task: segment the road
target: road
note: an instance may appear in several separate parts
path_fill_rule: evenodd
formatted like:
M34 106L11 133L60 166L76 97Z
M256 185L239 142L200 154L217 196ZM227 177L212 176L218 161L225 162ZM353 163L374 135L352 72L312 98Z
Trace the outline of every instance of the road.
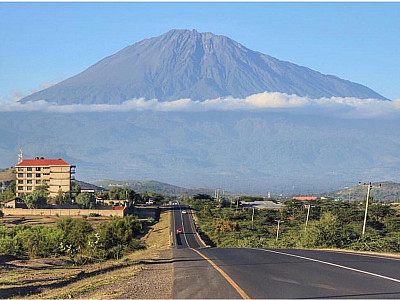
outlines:
M182 299L195 298L230 298L234 299L251 298L394 298L400 298L400 258L388 257L373 255L327 251L288 249L245 249L207 248L201 247L190 218L190 212L187 208L176 205L173 212L172 225L175 233L177 228L183 228L183 233L177 235L174 252L174 276L173 297ZM182 210L187 210L188 214L181 214Z

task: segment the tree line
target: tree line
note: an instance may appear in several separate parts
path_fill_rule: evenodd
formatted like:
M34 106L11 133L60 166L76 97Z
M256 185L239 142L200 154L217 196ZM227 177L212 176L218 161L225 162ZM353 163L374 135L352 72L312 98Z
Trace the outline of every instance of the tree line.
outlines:
M149 191L141 193L137 193L133 190L129 188L114 187L107 191L96 191L95 193L81 192L81 187L73 181L71 184L71 191L66 193L60 189L55 197L49 197L49 186L44 183L44 184L36 186L32 192L21 196L28 208L41 208L47 205L66 205L77 204L82 208L89 208L91 209L104 202L104 200L110 200L115 202L124 201L127 205L131 205L135 203L145 203L151 199L157 204L159 204L165 200L163 195ZM15 199L16 191L16 185L14 180L7 188L5 192L0 194L0 202L4 203Z
M292 248L339 248L370 251L389 252L400 252L400 212L387 205L384 205L370 202L365 234L362 233L365 203L347 202L340 202L329 199L312 201L305 203L310 205L307 226L306 226L308 207L304 202L296 200L287 200L282 210L254 210L250 208L237 208L228 201L218 202L209 197L202 199L195 197L188 199L188 203L194 209L198 217L200 229L205 233L216 246L223 247L250 247L269 248L273 247ZM280 224L279 232L277 232L278 226L278 220Z
M68 257L76 264L81 264L95 260L118 259L122 257L126 252L145 248L145 244L138 239L138 235L143 234L143 222L132 216L123 217L115 217L108 222L102 223L95 228L84 218L79 219L63 218L57 221L56 226L31 226L19 225L11 227L0 225L0 254L12 255L20 258L49 257L55 257L64 256Z

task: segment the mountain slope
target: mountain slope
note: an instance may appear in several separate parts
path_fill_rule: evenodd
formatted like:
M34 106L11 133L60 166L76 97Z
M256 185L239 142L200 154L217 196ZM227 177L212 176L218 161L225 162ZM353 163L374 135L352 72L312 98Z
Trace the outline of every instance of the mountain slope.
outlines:
M400 119L340 119L326 115L298 115L275 112L249 112L237 111L215 112L142 112L132 111L115 113L82 113L76 114L33 112L0 112L0 128L10 134L1 135L0 152L0 168L14 164L21 146L25 157L60 157L77 166L77 177L87 182L110 178L118 180L133 179L150 179L183 187L222 188L233 192L265 194L269 191L273 193L315 193L355 185L359 181L392 181L399 182L400 156Z
M123 181L111 180L103 180L92 183L103 188L110 189L113 187L118 186L125 188L127 187L132 189L136 192L140 193L149 191L165 195L172 196L180 196L185 193L191 196L199 193L212 195L214 191L209 189L190 189L152 180L127 180Z
M399 202L400 196L400 184L395 182L387 181L383 182L376 182L372 183L371 196L374 202L382 202L380 201L389 202ZM367 186L363 185L356 186L321 194L324 196L340 199L344 201L362 201L366 199Z
M144 40L127 47L113 55L105 58L81 73L44 90L35 93L22 99L21 102L44 100L61 104L92 104L97 103L118 104L134 98L156 99L166 101L188 98L195 100L205 100L226 96L243 97L262 92L279 92L315 98L338 96L343 97L372 98L385 100L384 97L364 86L329 75L325 75L302 66L282 61L272 57L249 49L226 37L212 34L186 30L172 30L160 36Z

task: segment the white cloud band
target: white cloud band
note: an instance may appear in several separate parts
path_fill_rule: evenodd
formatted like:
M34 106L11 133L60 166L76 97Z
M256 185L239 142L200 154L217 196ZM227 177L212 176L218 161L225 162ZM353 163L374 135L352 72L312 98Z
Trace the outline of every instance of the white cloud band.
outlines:
M63 113L96 112L116 112L139 111L214 111L254 111L289 110L295 113L298 111L310 113L322 113L336 115L343 117L364 118L393 115L400 115L400 99L392 101L384 101L373 99L361 99L350 97L342 98L338 97L314 99L281 93L276 92L270 93L265 92L263 93L255 94L242 99L240 98L227 97L201 101L186 99L182 99L174 101L162 102L156 99L148 100L144 100L143 98L126 101L119 105L103 104L93 104L87 105L83 104L59 105L42 100L23 104L18 102L0 103L0 112L29 111L54 112Z

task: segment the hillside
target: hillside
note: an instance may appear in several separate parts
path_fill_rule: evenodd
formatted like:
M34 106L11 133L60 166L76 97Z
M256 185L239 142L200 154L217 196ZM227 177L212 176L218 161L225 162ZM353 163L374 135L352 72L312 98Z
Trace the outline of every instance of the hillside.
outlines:
M75 183L81 187L81 190L89 190L102 191L106 191L107 189L98 186L93 184L82 181L76 180L75 179Z
M318 99L324 97L355 97L363 99L370 98L385 100L386 98L365 86L330 75L325 75L305 67L277 59L268 55L252 50L229 38L208 32L200 33L195 30L172 30L160 36L143 40L125 48L118 52L103 59L82 72L53 86L23 98L20 102L43 100L60 104L118 104L135 98L154 99L161 101L168 101L181 99L204 100L230 96L241 98L264 92L279 92Z
M0 188L3 184L6 187L12 181L16 179L15 169L14 168L10 168L8 169L0 169Z
M160 182L151 180L130 180L126 181L108 180L102 180L93 182L96 185L107 189L111 189L112 187L119 186L123 188L130 188L139 193L143 192L150 191L161 194L171 196L180 196L186 192L189 196L201 193L212 195L214 194L214 191L209 189L189 189Z
M370 193L373 198L374 202L400 202L400 183L387 181L385 182L376 182L372 183L372 188ZM340 199L347 202L350 198L350 201L363 201L366 197L367 190L367 186L363 185L359 185L357 186L351 187L343 189L322 194L324 196Z

